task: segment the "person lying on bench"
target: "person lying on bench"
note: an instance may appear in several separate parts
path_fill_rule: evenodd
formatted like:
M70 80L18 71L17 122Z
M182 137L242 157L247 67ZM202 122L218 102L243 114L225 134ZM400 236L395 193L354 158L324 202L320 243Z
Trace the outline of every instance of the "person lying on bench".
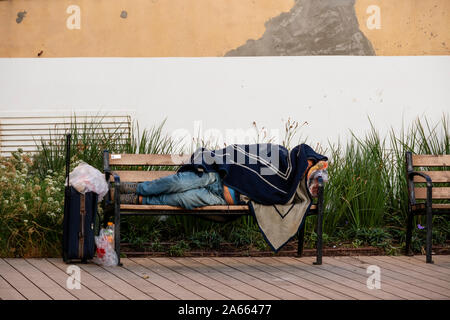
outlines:
M141 183L121 183L120 191L121 203L126 204L165 205L178 206L190 210L199 207L210 205L231 205L240 203L240 195L234 190L224 185L220 176L217 172L202 173L198 174L190 171L181 172L154 180Z
M154 180L141 183L132 183L122 182L120 186L121 200L122 204L166 205L182 207L189 210L204 206L213 205L230 205L243 204L239 192L223 184L223 180L218 172L203 172L197 173L190 171L184 171ZM308 159L307 182L309 191L312 197L316 197L318 192L318 176L327 179L327 161L320 161L315 164Z

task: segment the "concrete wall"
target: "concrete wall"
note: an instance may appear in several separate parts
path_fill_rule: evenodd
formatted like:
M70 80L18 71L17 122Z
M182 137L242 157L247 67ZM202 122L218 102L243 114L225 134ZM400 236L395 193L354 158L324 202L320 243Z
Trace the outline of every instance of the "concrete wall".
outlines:
M78 114L119 111L125 110L139 120L141 128L150 126L168 118L167 128L170 132L184 128L190 135L195 136L194 127L201 122L204 134L206 129L217 129L224 137L229 129L251 129L253 121L270 129L283 130L282 119L291 118L308 124L303 129L303 134L309 137L311 143L331 141L347 137L350 128L360 135L369 128L368 115L380 131L385 132L392 126L399 128L403 120L408 123L417 116L425 115L432 119L439 119L444 111L450 111L450 56L436 57L318 57L204 58L107 58L23 59L0 59L0 115L62 114L74 111Z

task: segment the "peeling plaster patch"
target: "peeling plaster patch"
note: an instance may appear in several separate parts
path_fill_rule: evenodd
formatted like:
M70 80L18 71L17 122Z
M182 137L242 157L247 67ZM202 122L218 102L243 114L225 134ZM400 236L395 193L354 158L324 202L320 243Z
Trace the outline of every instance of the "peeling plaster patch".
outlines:
M290 56L313 55L376 55L372 45L359 28L354 6L356 0L296 0L295 4L291 10L271 19L265 23L266 31L260 39L247 41L244 45L228 52L225 56Z
M126 19L127 17L127 11L123 10L120 15L121 18Z
M17 13L17 16L16 21L18 24L21 23L25 16L27 12L25 11L21 11Z

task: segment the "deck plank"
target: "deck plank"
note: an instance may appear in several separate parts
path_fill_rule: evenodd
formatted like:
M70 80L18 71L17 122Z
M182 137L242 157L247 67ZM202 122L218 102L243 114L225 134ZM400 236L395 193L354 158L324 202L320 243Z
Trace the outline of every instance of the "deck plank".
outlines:
M94 264L87 264L83 265L80 265L81 268L92 276L111 288L117 291L122 295L126 297L131 300L153 300L153 298L116 276L107 270L114 268L122 268L117 266L113 267L109 267L106 269Z
M32 265L61 286L66 287L67 280L69 275L66 273L66 269L61 269L57 267L45 259L41 259L33 258L26 261ZM84 285L83 282L80 289L73 289L69 292L74 295L77 299L84 300L101 300L102 298L96 294ZM82 282L85 279L81 278ZM65 265L67 269L68 265Z
M224 274L241 282L243 282L259 290L260 294L255 298L259 299L274 300L284 299L281 297L285 296L288 298L292 298L292 294L288 294L283 290L265 282L246 273L236 269L228 266L220 261L210 258L194 258L194 260L199 262Z
M422 265L418 264L414 265L396 258L387 256L381 256L375 258L377 259L397 266L405 271L407 271L410 275L427 281L434 284L450 290L450 275L440 272L437 269L433 264L426 268L424 262Z
M294 300L302 299L306 299L305 295L294 293L290 290L286 290L286 288L282 288L282 285L277 285L273 283L274 281L273 276L271 280L269 275L266 276L268 277L262 280L260 275L262 272L247 265L233 259L234 258L221 257L219 258L212 258L212 259L230 268L230 270L235 270L240 272L244 274L246 278L248 278L252 285L258 286L265 291L277 296L281 299Z
M411 293L431 299L443 299L445 296L435 292L427 289L420 286L420 282L414 281L409 277L405 275L392 270L385 268L383 265L379 264L378 265L381 269L381 275L382 283L386 282L407 292ZM372 261L367 261L363 259L365 258L360 256L358 257L336 257L335 259L338 261L344 261L349 264L366 269L368 266L376 264Z
M80 267L81 273L81 289L72 290L74 293L79 291L84 290L92 295L94 295L96 300L101 300L103 299L108 300L112 299L117 300L126 300L127 298L105 284L103 282L92 276L81 268L81 264L75 264ZM54 267L60 269L65 275L64 284L67 278L66 270L69 265L63 262L62 259L50 258L45 260Z
M65 286L69 276L66 272L68 265L60 259L20 259L10 258L0 259L0 300L47 299L69 300L120 299L171 300L175 299L190 300L215 299L225 300L229 299L250 300L306 299L333 300L369 299L450 300L450 256L434 255L435 264L426 264L422 256L358 256L324 257L322 265L313 265L314 257L305 257L299 258L282 256L266 257L190 257L176 258L170 257L158 258L152 257L126 258L122 259L123 266L111 267L104 267L93 264L76 264L81 270L81 290L71 290ZM378 265L381 270L381 288L377 290L367 288L367 268L371 265Z
M157 260L170 269L176 272L183 274L199 284L206 286L210 288L231 300L236 300L251 299L251 297L231 287L226 284L222 283L211 277L206 276L194 268L189 267L181 262L186 258L159 258Z
M37 287L43 291L49 296L53 299L62 300L77 300L77 298L73 295L66 289L58 284L45 274L35 267L29 263L24 259L3 259L8 263L14 268L22 274Z
M147 258L149 259L142 260L134 259L134 261L139 261L139 263L143 264L146 268L150 268L161 275L167 278L167 279L171 279L177 283L189 288L196 294L204 299L219 300L227 300L230 299L221 294L217 292L208 286L205 286L191 279L185 275L172 270L164 265L160 260L160 258Z
M302 264L302 268L306 268L311 272L313 272L317 275L321 275L332 281L336 281L343 285L356 290L360 293L372 296L375 298L385 300L401 300L402 298L388 291L382 290L372 290L367 287L367 279L368 275L360 275L357 268L349 268L352 270L347 270L344 268L330 264L324 263L321 265L312 265L316 261L316 257L306 257L299 259L291 257L285 257L285 261L290 260Z
M161 288L148 281L142 281L146 277L141 277L129 270L125 268L111 267L102 267L107 270L122 280L128 283L146 294L152 298L158 300L176 300L177 298L173 295L169 293ZM121 258L121 264L128 263L126 258Z
M292 296L288 295L288 297L282 299L301 299L312 300L317 299L330 300L327 297L320 295L301 286L292 283L271 273L265 272L254 266L255 262L251 257L245 261L244 258L234 258L220 258L221 262L231 267L246 273L270 284L294 295Z
M178 286L183 288L190 292L193 299L198 300L205 300L210 295L216 295L216 293L203 286L201 286L198 288L192 286L193 282L188 278L184 276L174 276L172 271L162 266L156 262L151 260L153 258L134 258L131 260L144 267L151 272L158 274L159 276L167 281L172 281L178 288Z
M334 287L341 292L360 300L367 300L382 299L374 293L369 293L365 292L366 286L357 282L338 275L328 271L319 269L320 266L316 266L311 264L306 264L301 262L301 258L279 257L272 258L282 264L286 265L286 269L293 273L298 272L302 272L302 276L306 276L310 274L317 276L323 284L332 288Z
M0 300L26 300L24 296L13 287L5 280L0 276Z
M425 263L425 256L396 256L396 259L399 259L403 261L406 261L411 264L416 264L420 265L425 268L429 268L432 267L432 269L437 270L448 275L450 275L450 255L448 256L432 256L434 264L429 264Z
M263 299L268 297L267 293L256 288L244 282L242 282L219 271L195 260L194 258L188 258L184 259L180 258L178 261L184 265L194 269L208 277L233 288L245 295L250 297L251 300L256 299Z
M316 282L311 281L307 279L291 274L285 272L275 267L264 262L260 262L257 258L253 257L248 257L246 258L239 258L239 260L245 263L249 260L251 260L251 265L256 268L262 271L273 275L279 278L292 283L303 288L307 290L311 293L315 294L322 297L318 299L333 300L353 300L353 298L347 295L341 293L337 291L323 286Z
M273 300L280 300L280 298L277 294L273 292L269 292L265 286L260 286L259 283L255 282L256 278L249 276L242 272L229 267L221 263L210 258L203 258L191 258L194 260L204 265L209 268L213 269L218 272L218 278L221 274L229 279L234 279L231 281L236 282L236 286L240 283L245 283L250 287L254 287L254 295L256 299Z
M177 298L183 300L201 300L202 298L191 291L175 282L160 275L153 270L146 267L134 261L135 258L123 260L123 267L141 277L146 280L163 289Z
M320 270L326 270L330 272L346 279L345 282L340 282L352 287L356 284L355 288L360 290L366 293L374 295L381 299L386 300L404 300L403 297L391 292L393 288L388 285L387 289L379 290L369 289L367 286L367 280L369 276L368 274L364 274L361 272L362 270L355 267L349 266L346 268L341 265L339 266L335 264L331 263L323 263L322 265L316 266ZM302 259L301 258L301 262L308 266L312 264L316 259L315 257L306 257ZM349 285L348 280L352 280Z
M376 265L380 267L382 275L387 275L403 283L403 287L407 288L411 292L413 292L420 295L424 295L432 299L447 299L450 297L445 294L445 289L431 284L424 280L416 278L410 276L408 272L399 267L385 262L380 260L376 260L374 256L368 257L364 256L360 256L356 259L368 265Z
M367 272L367 266L351 264L348 259L342 259L348 257L343 257L339 259L335 258L327 257L323 257L323 265L332 265L343 269L350 273L348 275L354 275L355 279L358 279L359 281L366 282L369 275ZM428 300L428 298L424 296L408 291L404 289L400 286L395 286L395 279L388 276L383 273L382 281L382 285L381 289L396 296L400 299L425 300Z
M19 292L27 299L32 300L51 300L51 298L43 291L36 286L18 271L15 269L4 260L0 258L0 276Z

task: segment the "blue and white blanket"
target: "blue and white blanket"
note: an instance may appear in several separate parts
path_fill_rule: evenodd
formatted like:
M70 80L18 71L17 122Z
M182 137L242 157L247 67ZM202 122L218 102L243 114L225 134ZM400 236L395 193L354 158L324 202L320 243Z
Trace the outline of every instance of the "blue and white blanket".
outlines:
M309 146L305 144L298 145L290 151L282 146L274 144L256 144L238 145L234 144L220 150L210 150L203 148L198 149L191 155L190 162L180 167L179 171L209 172L214 171L220 173L224 184L250 199L249 204L250 209L255 216L259 226L265 238L274 251L278 251L282 246L294 236L301 225L311 204L311 197L306 187L305 171L308 167L308 160L315 162L328 159L326 157L317 153Z

